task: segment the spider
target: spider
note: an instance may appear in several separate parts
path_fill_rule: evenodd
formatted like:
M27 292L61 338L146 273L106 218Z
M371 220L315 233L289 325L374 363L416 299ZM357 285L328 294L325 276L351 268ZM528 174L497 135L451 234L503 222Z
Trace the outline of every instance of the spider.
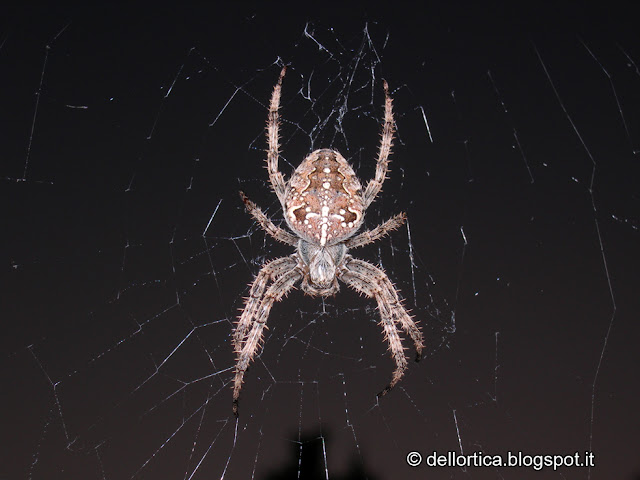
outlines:
M396 366L389 384L377 396L385 396L400 380L408 366L398 328L402 328L412 338L416 351L416 361L420 360L424 345L422 333L403 305L397 290L382 269L348 254L348 250L372 243L401 226L407 218L403 212L372 229L356 234L363 223L365 212L380 191L387 174L394 131L392 103L387 82L383 82L385 97L385 113L375 175L364 190L352 167L340 153L331 149L318 149L309 154L295 170L287 182L278 168L279 150L279 111L282 82L286 72L286 65L282 70L272 93L266 130L268 143L266 163L271 185L281 204L286 222L292 233L274 224L257 205L240 192L241 197L248 212L268 234L279 241L297 248L294 254L267 262L260 270L251 286L233 335L233 345L237 357L233 387L233 413L238 417L238 402L244 376L261 343L266 322L273 304L283 298L298 284L307 295L327 297L339 292L338 279L358 292L376 300L385 337Z

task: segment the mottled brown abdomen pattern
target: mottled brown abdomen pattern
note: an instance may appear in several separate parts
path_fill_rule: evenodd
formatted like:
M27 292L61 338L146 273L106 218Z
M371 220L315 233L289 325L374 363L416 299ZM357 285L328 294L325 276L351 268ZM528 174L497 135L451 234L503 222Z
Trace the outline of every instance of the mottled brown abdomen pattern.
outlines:
M322 246L334 244L353 235L362 224L364 211L361 185L352 168L339 152L328 149L321 149L313 152L297 167L288 184L285 204L286 220L290 228L305 240Z

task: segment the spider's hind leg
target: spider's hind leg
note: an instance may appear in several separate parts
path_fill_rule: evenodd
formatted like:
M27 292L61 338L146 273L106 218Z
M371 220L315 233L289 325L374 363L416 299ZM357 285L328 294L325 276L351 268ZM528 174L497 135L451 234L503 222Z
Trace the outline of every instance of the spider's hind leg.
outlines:
M285 200L286 183L282 174L278 169L279 149L279 131L280 121L279 112L282 82L286 72L286 66L282 68L278 81L273 90L270 102L267 126L267 139L268 143L267 156L267 166L270 182L282 206L284 206Z
M372 203L380 191L385 180L388 171L389 159L393 142L394 128L394 121L392 105L392 100L389 93L389 88L387 82L383 81L385 96L385 114L377 162L375 175L373 179L369 181L364 194L364 202L365 210Z

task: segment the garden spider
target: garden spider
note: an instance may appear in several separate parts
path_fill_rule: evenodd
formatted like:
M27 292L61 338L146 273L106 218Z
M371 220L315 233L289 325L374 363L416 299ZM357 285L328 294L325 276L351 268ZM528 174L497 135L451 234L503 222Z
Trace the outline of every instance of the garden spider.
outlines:
M286 182L278 168L279 148L279 111L282 82L286 72L284 66L271 96L267 128L268 150L266 161L270 182L281 204L286 222L293 233L276 226L260 209L240 191L246 209L266 232L278 241L296 247L295 253L269 262L262 267L252 284L233 336L234 349L237 356L233 386L233 413L238 416L238 401L245 372L259 349L267 319L274 302L279 301L298 284L305 293L312 296L332 296L339 291L338 279L358 292L376 299L386 340L396 365L391 381L377 396L383 396L393 388L402 377L408 365L398 328L402 328L412 339L417 353L416 361L420 360L424 345L421 331L403 306L397 290L382 269L348 254L348 250L374 242L401 226L407 218L403 212L372 229L356 234L363 223L365 212L380 191L387 174L394 129L392 102L387 83L383 82L385 97L385 115L375 175L362 192L361 184L352 167L339 152L329 149L316 150L308 155Z

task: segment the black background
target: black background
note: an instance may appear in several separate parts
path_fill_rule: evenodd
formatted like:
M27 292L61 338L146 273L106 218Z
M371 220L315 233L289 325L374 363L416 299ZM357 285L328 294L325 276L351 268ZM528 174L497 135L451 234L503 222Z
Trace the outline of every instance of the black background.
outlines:
M0 168L3 221L1 432L0 478L64 479L301 478L636 478L640 474L638 242L638 152L640 148L640 45L630 12L606 5L596 12L575 4L540 4L525 11L511 7L459 3L446 8L427 5L414 11L394 4L297 12L279 5L222 9L202 6L12 9L0 20ZM259 232L242 208L237 192L241 188L276 220L281 218L262 163L267 101L282 64L290 65L283 89L282 168L286 175L312 148L331 147L341 151L364 180L372 176L382 108L381 77L391 85L398 129L390 178L367 216L369 228L399 211L407 211L411 227L354 254L383 266L401 290L427 337L427 358L411 367L399 387L377 404L375 396L393 371L372 302L346 290L324 302L294 292L271 312L264 352L247 374L237 423L231 412L232 323L249 283L264 261L290 252ZM594 469L409 468L404 457L413 449L425 456L434 451L568 455L592 449Z

